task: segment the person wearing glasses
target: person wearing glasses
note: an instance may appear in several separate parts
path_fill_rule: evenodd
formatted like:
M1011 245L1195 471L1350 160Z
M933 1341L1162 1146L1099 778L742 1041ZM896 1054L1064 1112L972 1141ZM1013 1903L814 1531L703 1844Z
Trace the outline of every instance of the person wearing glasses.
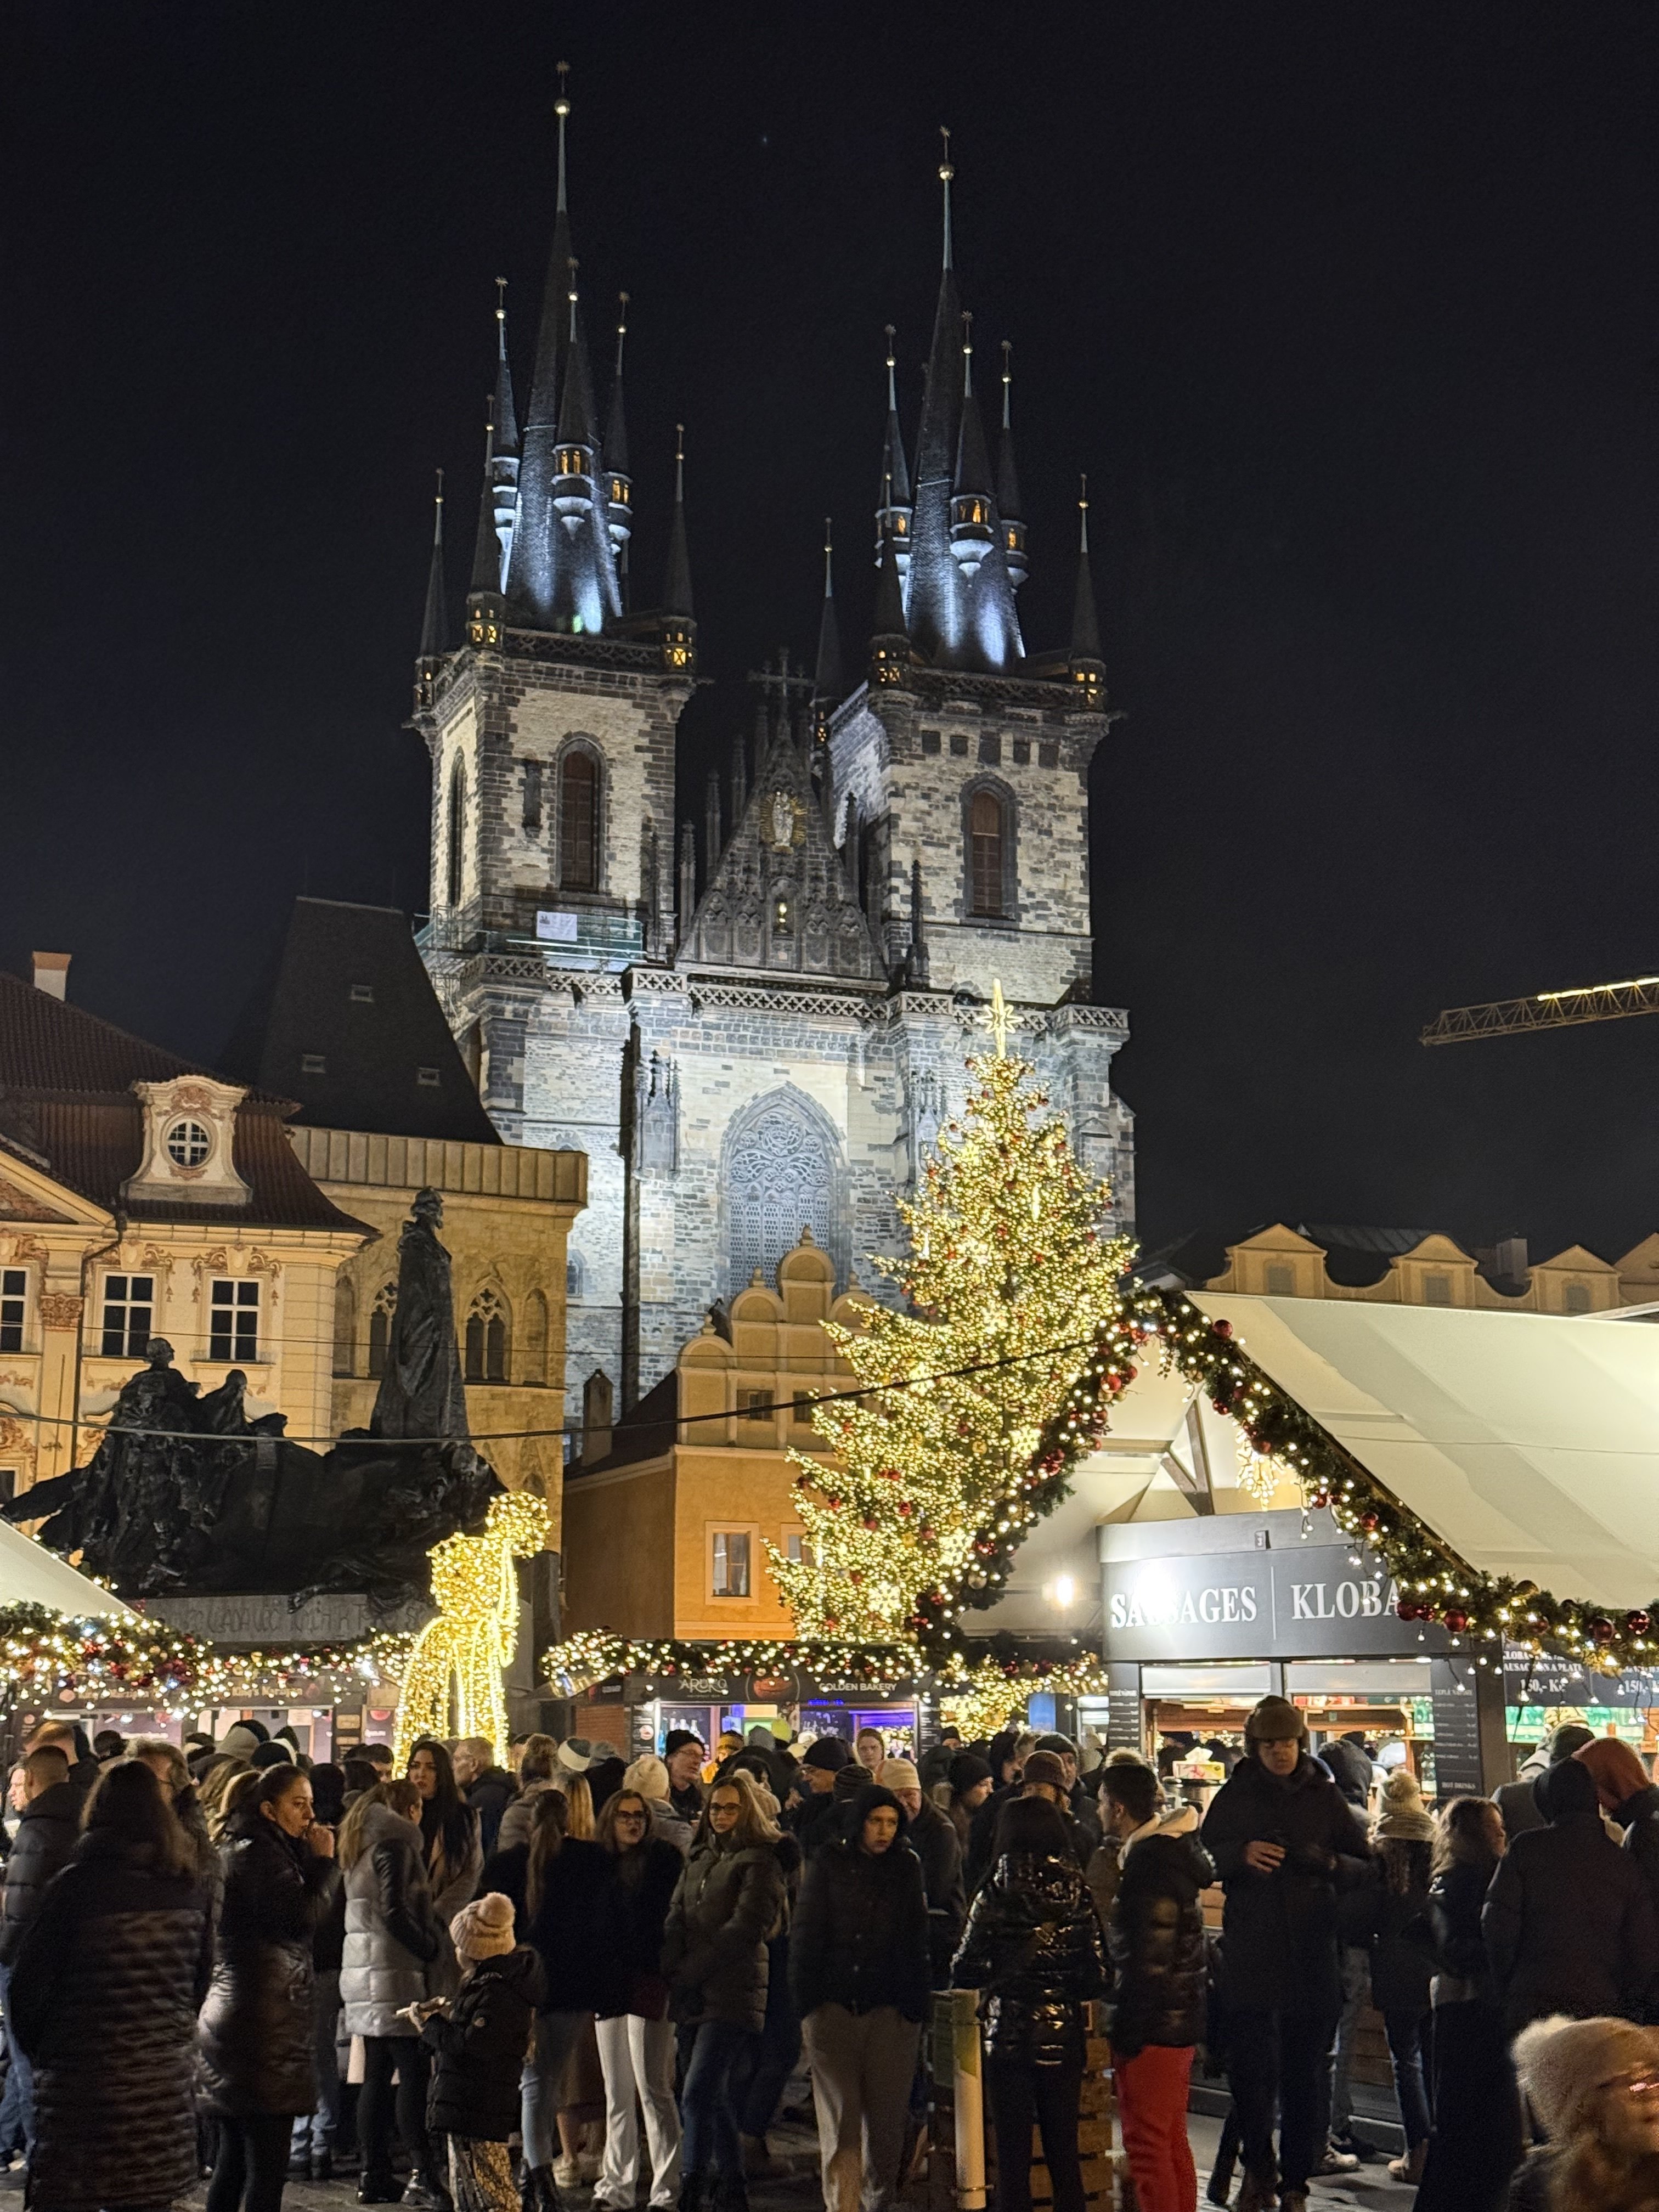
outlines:
M625 1787L607 1802L599 1818L595 1840L615 1861L614 1908L626 1999L617 2010L597 2017L596 2034L605 2090L606 2126L603 2166L593 2199L596 2207L630 2212L635 2203L641 2160L635 2099L643 2110L651 2171L649 2203L661 2212L676 2203L679 2187L680 2124L674 2093L674 2029L667 2016L668 1986L659 1966L668 1911L684 1862L680 1850L658 1829L650 1803L641 1791Z
M1659 2202L1659 2033L1611 2016L1577 2020L1557 2014L1529 2024L1515 2041L1514 2054L1522 2087L1549 2141L1531 2153L1510 2183L1506 2212L1644 2212Z
M785 1909L784 1876L775 1848L779 1832L746 1778L716 1780L670 1904L661 1964L670 1984L670 2010L686 2040L681 2108L684 2131L680 2212L702 2212L706 2204L717 2203L720 2212L748 2212L739 2132L732 2090L733 2067L764 2027L769 1981L768 1940L781 1923Z

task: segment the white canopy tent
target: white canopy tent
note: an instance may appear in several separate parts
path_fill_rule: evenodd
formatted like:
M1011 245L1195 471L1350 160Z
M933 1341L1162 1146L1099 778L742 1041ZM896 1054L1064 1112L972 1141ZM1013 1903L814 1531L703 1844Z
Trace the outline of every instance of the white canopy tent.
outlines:
M1614 1607L1646 1606L1659 1590L1659 1330L1645 1322L1612 1316L1563 1316L1195 1292L1193 1302L1212 1318L1227 1318L1255 1364L1475 1570L1533 1580L1557 1592Z
M0 1522L0 1605L36 1603L72 1616L105 1615L130 1620L140 1618L131 1607L84 1576L29 1536L4 1522Z

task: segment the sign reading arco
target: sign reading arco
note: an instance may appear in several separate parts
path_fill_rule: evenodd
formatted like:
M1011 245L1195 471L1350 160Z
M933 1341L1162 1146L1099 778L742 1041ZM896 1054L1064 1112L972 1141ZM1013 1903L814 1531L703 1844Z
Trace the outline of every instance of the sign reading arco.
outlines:
M1109 1560L1103 1564L1104 1654L1107 1659L1144 1662L1364 1656L1419 1656L1444 1649L1444 1632L1434 1628L1425 1644L1416 1626L1396 1618L1394 1589L1383 1568L1367 1554L1357 1566L1346 1546L1298 1545L1293 1548L1202 1552L1183 1556Z

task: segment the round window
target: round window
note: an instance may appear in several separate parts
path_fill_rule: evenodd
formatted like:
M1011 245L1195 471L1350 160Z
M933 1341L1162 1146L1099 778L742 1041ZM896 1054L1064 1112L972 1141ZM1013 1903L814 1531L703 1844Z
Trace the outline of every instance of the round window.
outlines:
M193 1119L182 1119L172 1123L164 1139L169 1158L180 1167L194 1169L199 1167L206 1161L212 1149L212 1140L209 1129Z

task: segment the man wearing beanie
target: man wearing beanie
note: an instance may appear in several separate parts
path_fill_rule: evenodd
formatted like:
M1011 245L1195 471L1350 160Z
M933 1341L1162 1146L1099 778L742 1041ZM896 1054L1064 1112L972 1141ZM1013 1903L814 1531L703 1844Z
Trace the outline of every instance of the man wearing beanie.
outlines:
M1501 1785L1492 1794L1503 1821L1506 1836L1511 1842L1521 1833L1544 1828L1547 1823L1539 1795L1540 1785L1552 1768L1575 1756L1579 1750L1595 1740L1591 1730L1581 1723L1565 1723L1550 1733L1522 1765L1516 1782Z
M1221 1990L1229 2024L1228 2075L1240 2123L1245 2178L1237 2212L1255 2212L1274 2202L1273 2116L1276 2100L1279 2113L1279 2198L1283 2212L1306 2212L1310 2178L1325 2154L1328 2068L1341 2002L1337 1936L1337 1884L1362 1880L1370 1856L1365 1830L1323 1765L1307 1755L1304 1717L1289 1700L1272 1696L1257 1703L1246 1723L1246 1755L1218 1793L1203 1822L1202 1840L1224 1888Z
M1531 2154L1514 2179L1507 2201L1509 2212L1568 2212L1568 2208L1594 2205L1598 2212L1641 2212L1659 2201L1659 2033L1609 2016L1577 2020L1558 2015L1532 2022L1516 2039L1513 2054L1522 2087L1548 2142Z
M877 1778L879 1784L892 1792L906 1815L905 1838L921 1862L928 1916L928 1940L933 1989L949 1987L951 1966L967 1917L960 1844L950 1818L923 1796L918 1771L912 1762L900 1757L884 1760Z
M796 1787L799 1797L789 1818L804 1859L808 1858L839 1832L843 1802L834 1795L837 1774L853 1764L851 1752L843 1739L832 1735L817 1739L801 1756ZM861 1769L855 1779L860 1785L868 1778Z
M1101 1820L1089 1791L1080 1778L1077 1750L1072 1740L1056 1732L1037 1737L1035 1751L1060 1758L1071 1816L1089 1836L1091 1844L1101 1841Z
M519 2212L519 2197L507 2144L520 2123L520 2082L524 2051L546 1989L543 1967L536 1950L515 1942L514 1905L506 1895L492 1891L467 1904L451 1921L450 1933L464 1977L455 1998L426 2015L419 2031L434 2059L428 2111L428 2129L434 2136L447 2137L451 2193L456 2203L476 2212Z
M1519 1834L1499 1862L1482 1910L1481 1931L1509 2034L1547 2014L1643 2016L1659 1993L1659 1926L1644 1878L1635 1858L1611 1840L1601 1820L1595 1784L1589 1769L1571 1756L1548 1771L1538 1792L1548 1826Z

